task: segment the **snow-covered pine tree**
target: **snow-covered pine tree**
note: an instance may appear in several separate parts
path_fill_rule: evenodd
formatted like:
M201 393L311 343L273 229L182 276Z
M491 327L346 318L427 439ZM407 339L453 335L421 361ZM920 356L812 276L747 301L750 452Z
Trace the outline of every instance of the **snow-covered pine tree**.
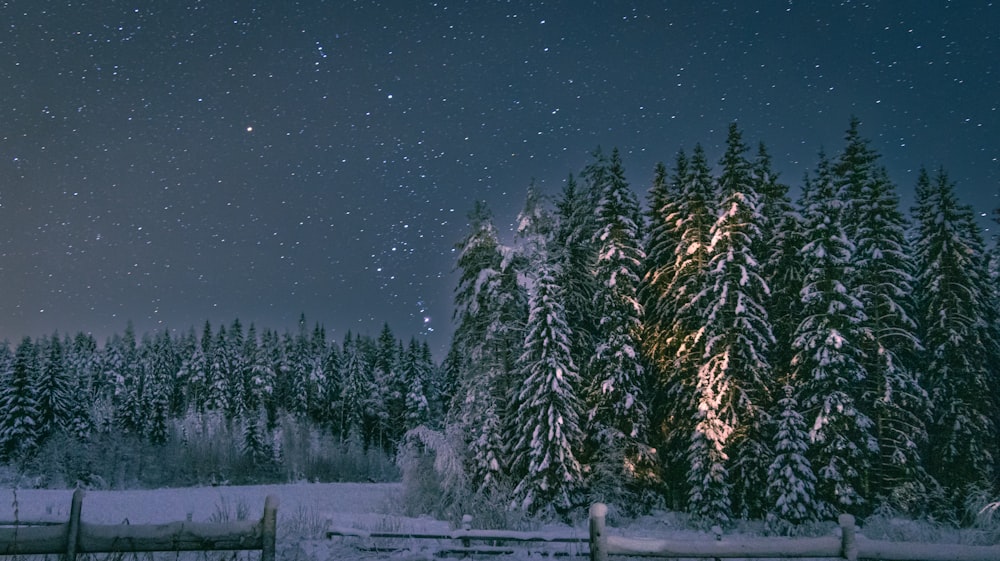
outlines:
M339 364L339 360L330 361L330 352L335 352L327 342L324 328L316 324L306 342L300 364L307 381L308 409L310 418L315 422L320 424L329 422L330 405L333 396L328 396L327 391L332 388L328 383L331 377L337 377L328 370L330 366ZM368 435L367 414L360 434Z
M140 402L147 417L144 423L144 429L149 441L155 444L163 444L167 441L169 434L170 401L174 382L179 363L172 338L168 331L163 331L150 341L144 338L147 348L142 354L148 357L146 370L143 374L144 386Z
M845 135L845 149L833 166L834 180L844 199L843 226L847 238L856 243L861 225L860 221L864 203L864 192L871 183L876 171L878 156L877 152L871 148L868 142L860 136L860 120L856 117L852 117Z
M146 411L147 380L152 367L152 348L148 334L144 335L142 341L137 344L133 325L129 322L120 341L120 355L122 359L122 366L115 379L114 408L114 420L117 427L126 432L140 437L144 434L149 417Z
M263 381L261 385L262 394L262 404L266 413L267 429L274 430L278 422L278 413L281 406L279 391L279 371L285 358L278 333L270 329L265 329L261 336L261 342L255 362L254 376L262 377Z
M761 247L763 218L751 174L751 165L745 156L747 150L736 124L729 127L726 151L720 162L721 169L717 190L720 195L720 215L711 228L712 241L709 250L709 283L702 298L710 304L705 321L705 355L698 372L696 425L689 458L692 465L687 481L692 485L690 510L712 523L727 524L731 511L743 518L762 516L764 509L765 476L771 453L767 435L768 412L773 403L770 391L773 380L768 358L773 336L765 305L769 296L769 288L760 273L760 262L754 251Z
M254 343L252 350L248 348L250 363L250 372L244 392L244 403L247 414L244 419L259 420L261 411L266 411L273 395L276 378L275 366L273 357L277 340L276 336L266 331L262 334L260 344ZM248 336L248 340L256 340L256 336ZM252 325L249 333L256 333Z
M917 184L915 214L918 306L925 349L921 382L930 395L932 417L928 425L929 446L925 459L930 474L947 489L956 509L960 509L964 498L993 485L996 455L991 406L990 365L996 361L996 346L990 324L994 295L989 287L983 240L971 209L957 200L953 184L942 169L933 180L922 169Z
M360 337L353 336L349 331L345 337L343 344L343 360L341 377L343 381L342 394L343 405L337 431L343 444L353 434L362 435L371 404L371 400L374 390L371 375L371 368L361 346Z
M551 267L543 255L535 266L536 274L529 292L529 314L522 354L518 363L524 381L518 396L517 431L513 436L512 452L517 473L522 474L514 492L522 508L531 512L543 511L551 507L556 513L565 514L578 503L583 470L578 459L583 436L580 424L582 405L577 395L580 382L571 354L571 339L559 288L551 272Z
M225 380L225 396L223 409L227 419L231 421L241 418L245 410L244 395L245 389L249 375L249 364L250 356L246 355L248 347L242 324L239 319L235 318L226 332L225 346L226 351L222 358Z
M90 334L79 332L73 337L72 342L66 349L67 353L66 359L67 369L74 386L74 394L83 400L88 401L93 397L98 390L99 378L99 355L95 338Z
M917 380L916 362L921 346L918 338L914 298L913 256L906 235L907 225L899 206L899 200L884 168L877 165L878 155L858 133L858 119L852 119L846 138L847 145L836 166L836 174L849 204L851 236L855 244L853 286L864 307L867 320L862 326L864 335L858 342L863 366L867 373L867 384L861 401L866 413L873 419L881 453L868 478L876 494L896 508L907 508L916 500L924 501L926 479L920 450L927 444L926 413L929 409L928 396Z
M419 426L427 424L430 419L430 406L426 391L431 365L426 362L422 347L415 338L411 339L403 357L402 370L402 380L405 388L403 422L404 433ZM400 417L396 417L397 424Z
M596 250L593 245L593 235L595 228L594 209L597 201L592 189L579 186L573 176L569 175L560 197L556 202L556 227L549 255L554 265L553 274L562 291L567 322L572 334L571 338L572 356L580 371L581 377L585 377L594 346L593 340L597 319L593 310L595 286L594 269Z
M225 325L221 325L215 335L212 347L212 354L209 358L205 394L205 410L223 413L228 410L230 393L229 388L229 376L231 360L231 350L228 343L229 339Z
M816 477L808 458L809 438L805 421L799 412L792 385L784 385L784 398L778 400L777 413L773 420L775 427L773 435L774 458L768 469L766 494L770 506L765 516L768 526L773 532L785 534L790 533L796 526L817 520L819 514L815 500Z
M281 403L288 412L299 418L305 418L308 413L309 398L308 387L308 380L305 368L307 357L308 341L305 335L304 316L300 320L300 332L294 337L287 331L282 337L282 360L278 368Z
M391 451L400 440L407 429L400 420L406 418L406 394L407 390L402 371L402 344L396 337L386 322L375 342L374 373L378 405L376 413L377 426L375 438L385 450Z
M548 259L547 252L554 240L556 219L547 204L546 200L532 181L528 188L523 208L518 214L515 232L519 244L518 251L529 264L529 268L543 259Z
M456 394L450 422L461 428L457 433L467 435L470 460L470 479L480 492L495 488L506 476L505 430L508 426L508 409L513 383L513 369L526 314L526 303L522 288L518 282L518 266L514 252L500 244L490 211L484 203L478 201L469 216L471 233L456 246L459 252L457 267L460 273L455 296L455 316L457 324L452 344L461 360L459 389Z
M41 413L34 392L34 385L37 374L37 352L35 344L30 337L25 337L16 349L8 384L0 389L0 449L4 460L21 460L29 456L39 446Z
M188 395L190 384L190 360L198 346L198 339L194 328L190 327L187 332L181 335L177 341L175 349L176 368L170 377L171 381L170 400L170 415L174 418L182 418L189 408Z
M859 345L863 334L861 327L867 319L852 286L848 284L853 277L852 261L855 248L844 232L841 221L845 205L836 184L830 161L821 153L816 178L805 189L808 194L803 211L806 242L799 255L808 266L801 293L802 318L793 337L792 381L799 392L797 400L810 425L810 460L817 475L817 497L823 517L837 511L858 512L866 507L871 497L866 478L878 456L878 442L873 421L864 410L862 400L868 376L861 361Z
M673 182L677 185L678 201L674 221L679 242L674 249L673 277L668 284L665 298L659 303L657 311L666 327L661 334L664 362L658 369L661 378L655 382L662 409L656 413L656 427L663 441L661 455L665 459L664 480L670 482L669 499L675 508L684 508L689 501L687 478L690 470L689 451L695 429L698 399L696 386L704 352L704 325L709 303L703 297L709 282L708 270L711 229L717 217L716 187L703 147L696 145L690 159L679 153L673 173Z
M199 343L193 348L191 353L182 363L180 376L187 380L186 396L189 412L204 412L207 404L207 385L210 373L210 358L212 354L212 348L213 336L210 322L206 321L204 325Z
M791 202L788 193L788 186L780 182L771 165L771 158L765 146L761 142L752 169L754 185L759 197L763 221L761 225L762 235L755 253L761 264L761 273L770 288L770 296L765 303L775 339L769 358L772 368L777 375L787 375L792 357L791 338L798 323L799 295L804 275L804 265L797 254L804 243L802 238L801 215Z
M650 482L654 462L647 445L648 413L644 391L648 385L641 355L642 309L637 296L645 256L642 246L641 214L636 196L627 183L619 153L615 148L604 170L593 175L601 178L599 200L595 212L597 228L592 242L598 250L594 271L596 282L594 309L597 320L594 341L594 353L588 368L586 407L588 411L589 460L591 464L604 464L593 469L589 484L593 498L617 504L625 508L641 508L639 492Z
M44 338L39 346L41 351L39 374L36 379L34 388L39 411L38 428L41 438L45 438L56 432L61 431L69 426L74 412L74 400L72 381L67 371L62 342L58 334L54 333L50 338Z
M13 374L14 356L14 352L11 350L9 341L5 339L6 340L0 341L0 387L6 387L10 385L10 378Z
M675 252L680 240L677 211L680 203L679 184L669 176L667 169L661 162L655 166L653 183L648 194L649 205L647 220L649 225L645 249L644 272L638 295L643 309L643 343L647 366L650 370L649 377L657 390L652 393L650 407L654 420L663 407L656 398L661 395L659 383L672 368L671 352L664 345L674 313L673 308L674 301L669 292L669 284L673 279L676 260ZM687 160L682 151L677 158L676 176L687 176ZM660 436L654 431L650 438L657 440Z

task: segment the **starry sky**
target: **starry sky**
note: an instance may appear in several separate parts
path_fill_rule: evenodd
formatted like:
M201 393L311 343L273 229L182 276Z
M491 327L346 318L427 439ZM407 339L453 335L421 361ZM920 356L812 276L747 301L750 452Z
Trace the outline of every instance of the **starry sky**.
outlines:
M713 162L721 155L728 123L738 122L748 143L766 142L784 181L796 188L821 149L836 155L852 114L880 154L908 209L919 166L945 167L966 202L985 214L997 206L1000 184L1000 8L991 2L617 1L519 1L7 0L0 7L0 340L84 330L103 340L133 322L138 333L240 322L280 330L294 330L301 313L339 340L348 330L375 335L386 321L399 338L425 338L440 359L450 337L456 243L467 233L467 213L477 198L488 201L502 234L508 235L530 182L557 196L568 174L584 167L596 146L619 147L631 185L644 201L656 161L672 162L677 151L702 143Z

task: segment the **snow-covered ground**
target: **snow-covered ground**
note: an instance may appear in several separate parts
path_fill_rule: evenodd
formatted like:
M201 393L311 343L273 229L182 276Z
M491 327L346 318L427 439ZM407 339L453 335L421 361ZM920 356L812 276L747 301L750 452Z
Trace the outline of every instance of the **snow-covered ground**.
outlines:
M367 531L446 533L453 529L450 523L426 517L408 517L400 515L401 484L364 484L354 483L241 486L115 491L88 490L83 500L82 517L84 522L104 524L150 524L190 519L197 522L218 521L222 515L234 520L240 511L253 520L261 518L266 495L278 496L278 556L285 561L326 561L330 559L436 559L440 549L456 546L452 541L412 540L404 543L351 537L325 538L325 532L331 528L348 528ZM0 493L0 521L67 521L73 490L20 490L2 489ZM900 520L883 520L862 530L868 538L949 543L983 543L982 536L968 535L933 527ZM674 513L662 513L630 521L620 527L608 527L611 533L648 537L701 540L713 538L689 527L685 516ZM550 535L585 534L586 522L582 520L577 527L550 525L536 530ZM362 551L358 547L373 546L406 545L407 551ZM586 546L560 545L561 551L569 553L586 553ZM758 534L761 528L754 525L744 525L735 533ZM814 527L819 534L835 532L835 525ZM503 559L529 559L527 552ZM239 559L257 559L257 554L243 554ZM232 560L232 554L218 559Z

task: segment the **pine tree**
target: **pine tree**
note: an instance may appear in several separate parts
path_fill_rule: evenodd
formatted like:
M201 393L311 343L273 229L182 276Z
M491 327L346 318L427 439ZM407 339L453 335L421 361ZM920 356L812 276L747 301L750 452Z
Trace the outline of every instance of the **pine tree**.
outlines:
M212 354L209 359L205 392L205 410L223 413L229 410L229 399L231 395L229 388L230 369L232 362L231 350L225 326L220 326L215 336L212 348Z
M541 260L547 258L546 254L554 239L556 219L550 211L543 196L539 193L533 180L527 191L524 206L518 215L515 233L517 238L520 242L519 252L526 262L533 266Z
M861 401L867 413L874 421L881 454L870 477L872 488L886 501L892 501L895 507L906 507L901 501L911 502L925 495L923 463L920 451L926 444L925 412L929 409L928 396L917 380L916 361L921 345L918 338L915 308L912 252L906 238L906 222L899 208L899 200L884 168L877 166L878 155L859 134L857 119L853 119L846 136L847 146L836 167L837 178L848 202L855 245L853 286L864 308L867 321L861 326L864 335L858 342L863 366L867 374L866 392Z
M9 380L9 385L0 388L0 447L4 459L22 460L29 456L39 446L41 412L34 393L34 384L37 373L37 355L36 346L29 337L25 337L17 347Z
M767 523L771 530L780 533L789 533L798 525L815 521L819 514L815 500L816 477L808 458L809 439L804 419L798 410L798 405L794 397L794 388L786 384L783 398L779 400L775 419L774 444L774 458L767 471L767 497L771 506L766 515Z
M50 338L42 341L41 349L44 354L41 361L40 373L35 384L35 392L39 410L38 429L43 438L68 427L72 419L74 411L74 401L72 391L72 382L66 369L63 346L57 333Z
M269 405L272 400L276 379L274 356L277 338L273 333L265 332L261 337L261 343L247 350L253 352L250 356L250 373L245 390L244 399L246 414L245 419L257 419L262 410L267 411ZM248 336L248 340L254 338Z
M377 429L377 439L388 452L401 440L406 429L400 419L407 418L406 398L407 389L401 369L402 353L401 343L395 336L386 322L377 338L374 363L374 377L378 394Z
M867 321L862 304L849 284L853 274L851 267L855 248L846 235L842 226L843 201L841 192L837 189L829 160L822 153L815 182L807 186L808 198L804 210L804 229L808 238L799 255L809 266L801 294L802 320L794 333L793 382L799 391L798 401L811 426L810 460L817 474L817 498L824 507L823 516L831 509L859 512L870 498L866 478L879 452L873 422L863 409L861 399L868 378L860 356L861 326Z
M971 209L957 200L953 184L942 169L933 180L922 169L918 182L914 213L916 220L917 292L920 296L919 307L925 349L922 385L930 395L932 417L928 425L929 447L925 456L928 470L947 490L959 509L964 497L990 487L993 481L995 453L994 427L990 415L990 365L996 361L996 343L990 328L994 295L989 286L983 241Z
M169 432L170 403L174 378L179 367L173 340L168 332L164 331L144 346L148 347L143 354L147 356L147 363L143 376L143 390L140 394L141 409L147 414L142 426L150 442L154 444L164 444L168 440Z
M519 283L517 255L499 243L491 213L484 203L477 203L470 215L471 233L457 246L459 253L457 265L460 275L455 297L455 315L457 325L452 344L462 358L460 370L461 384L456 395L451 424L456 424L468 439L471 479L479 491L488 491L499 485L506 475L505 431L512 411L508 411L512 390L516 387L513 370L526 311L523 290Z
M300 332L294 337L286 332L282 338L282 346L284 350L282 354L282 362L278 365L279 381L282 397L281 402L288 412L300 418L304 418L308 414L309 400L308 382L306 366L308 343L305 333L305 319L303 314L300 320Z
M403 423L404 433L419 426L427 424L430 419L430 406L426 390L431 366L426 362L422 347L415 339L411 339L408 348L403 356L402 379L405 390L403 415L395 420L398 424L399 418L405 419Z
M775 373L780 376L787 376L793 354L791 342L793 333L798 324L799 296L805 271L804 263L799 259L798 251L804 245L801 215L791 202L788 193L788 186L780 182L778 176L771 167L771 158L765 146L761 142L752 170L754 186L760 199L762 221L760 238L755 253L761 264L761 274L770 289L770 295L765 304L775 340L771 347L770 362Z
M514 461L523 475L513 492L521 499L521 507L531 512L543 510L550 506L557 512L565 514L576 504L583 475L578 456L583 437L580 421L582 405L577 396L580 382L571 354L571 338L561 301L561 295L547 261L541 260L530 293L529 314L523 353L518 361L524 382L517 400L519 406L517 417L520 421L513 442Z
M705 354L698 372L696 425L689 457L692 465L688 480L692 487L689 509L713 523L726 524L732 505L742 518L761 515L763 510L764 474L769 463L770 449L765 432L772 398L769 390L772 380L768 356L773 337L765 305L770 290L760 273L760 265L754 250L760 247L763 220L740 133L734 123L729 130L726 152L720 163L722 171L718 181L721 199L719 219L712 225L708 282L703 294L696 297L709 303L708 314L704 320Z
M594 347L594 338L596 331L596 318L593 310L596 279L593 274L596 258L596 249L593 244L593 235L596 228L594 210L597 200L592 188L581 188L574 178L570 175L556 204L556 220L557 224L549 254L554 264L554 278L562 290L567 322L571 332L572 357L580 370L581 377L585 377Z
M99 389L99 355L96 341L92 335L80 332L72 339L72 344L67 347L66 362L69 375L74 387L74 392L80 399L87 400L95 396Z
M226 395L223 399L223 407L227 420L233 421L240 418L245 411L244 394L249 374L249 359L253 354L247 355L248 347L242 324L237 317L226 332L226 337L224 345L225 351L220 358L224 380L222 391Z
M665 325L661 338L663 362L659 367L660 379L655 381L662 408L656 415L656 424L661 440L665 462L664 479L672 484L669 490L672 503L677 509L688 503L690 486L686 483L691 469L689 453L698 413L697 379L705 349L704 326L709 304L704 297L709 281L708 270L711 229L717 215L716 206L717 202L716 189L704 151L700 145L696 145L690 160L679 154L672 178L677 187L678 201L675 222L678 242L674 249L673 277L667 286L666 296L658 306L658 314Z
M604 495L603 499L627 505L650 476L651 459L646 443L648 415L644 393L647 384L645 371L641 358L641 329L642 309L637 296L644 255L638 201L626 182L619 154L616 148L604 170L594 173L600 180L600 198L595 212L597 227L592 242L598 249L594 272L596 281L594 308L597 320L594 353L589 365L587 397L591 462L605 465L595 470L590 483L592 492ZM616 480L606 481L601 474L617 474ZM630 507L641 506L632 501Z
M360 337L355 337L348 333L345 337L343 345L343 360L341 378L343 380L341 416L338 430L342 444L353 434L362 436L371 405L371 400L374 390L371 375L371 368L361 346Z
M644 314L643 324L644 328L643 341L647 365L651 369L650 378L655 381L663 380L671 368L670 352L665 343L674 314L673 306L674 302L668 288L674 277L676 259L675 252L681 238L678 230L679 186L676 178L687 176L687 159L682 151L677 157L674 180L670 177L665 166L661 162L655 167L653 183L648 195L649 201L648 219L649 229L645 251L644 270L639 296ZM662 409L662 405L653 401L651 407L656 415ZM654 400L662 392L653 392Z
M182 364L182 372L181 376L187 380L187 402L194 411L204 412L207 407L208 382L210 374L210 358L213 353L212 348L213 336L210 323L206 321L199 344L193 348L191 353Z
M279 409L282 404L280 390L279 373L284 360L284 353L277 332L267 329L262 333L261 342L255 362L253 375L261 380L260 388L263 407L266 413L267 425L268 430L274 430L277 426Z

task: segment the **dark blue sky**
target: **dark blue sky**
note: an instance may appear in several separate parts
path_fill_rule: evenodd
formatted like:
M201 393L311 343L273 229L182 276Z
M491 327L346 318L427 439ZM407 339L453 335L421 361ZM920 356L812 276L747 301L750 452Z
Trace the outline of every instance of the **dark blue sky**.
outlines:
M301 312L339 339L348 329L374 335L387 320L399 337L425 336L438 354L450 338L455 243L466 233L466 214L476 198L488 201L502 230L512 224L532 177L550 194L558 194L567 173L579 171L596 145L620 148L632 187L644 198L655 164L700 141L717 160L729 121L738 121L748 142L767 142L785 182L797 187L821 148L836 155L852 114L858 117L909 207L917 168L945 166L968 204L984 213L996 206L1000 184L1000 9L991 2L596 2L320 2L209 1L85 2L14 0L0 4L0 76L5 94L0 105L0 340L84 330L103 339L133 321L138 332L241 321L280 330L293 329Z

